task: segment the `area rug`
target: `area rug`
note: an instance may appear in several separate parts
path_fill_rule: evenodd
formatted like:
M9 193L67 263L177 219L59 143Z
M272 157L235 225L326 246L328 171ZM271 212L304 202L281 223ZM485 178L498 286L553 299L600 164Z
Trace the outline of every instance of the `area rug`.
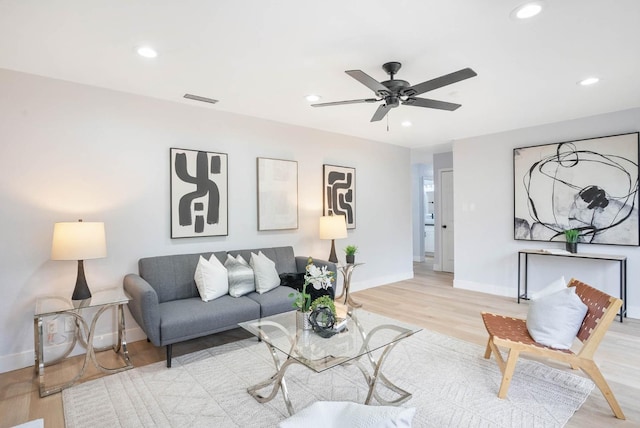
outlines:
M273 427L288 414L280 392L270 403L258 404L245 389L271 376L275 370L266 346L251 338L174 358L171 370L161 362L84 383L63 391L63 403L66 426L70 428L92 427ZM398 344L385 362L384 374L399 386L413 393L413 397L402 406L417 408L413 423L413 427L562 427L587 398L594 386L589 379L521 358L518 362L507 398L503 400L496 398L501 376L494 360L483 359L484 348L433 332L423 330ZM296 364L289 367L286 377L292 404L297 411L319 400L364 402L367 390L362 374L356 366L337 367L318 374Z

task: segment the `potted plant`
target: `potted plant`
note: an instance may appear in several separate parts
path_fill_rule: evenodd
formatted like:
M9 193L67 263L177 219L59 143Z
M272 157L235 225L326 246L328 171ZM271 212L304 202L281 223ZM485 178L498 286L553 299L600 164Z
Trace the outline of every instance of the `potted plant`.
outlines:
M568 229L564 231L566 243L566 250L571 253L577 253L577 245L579 238L579 229Z
M346 263L349 264L354 264L355 262L355 255L358 250L357 246L353 245L348 245L348 246L344 248L344 249L346 256Z
M288 296L293 299L292 306L298 310L296 317L296 321L300 328L307 330L312 329L309 320L309 315L311 311L311 296L307 291L307 286L311 285L317 290L322 288L326 290L331 287L334 280L333 276L333 272L327 270L327 266L318 267L313 263L313 259L309 257L303 284L302 291L295 291ZM333 310L335 311L335 306Z

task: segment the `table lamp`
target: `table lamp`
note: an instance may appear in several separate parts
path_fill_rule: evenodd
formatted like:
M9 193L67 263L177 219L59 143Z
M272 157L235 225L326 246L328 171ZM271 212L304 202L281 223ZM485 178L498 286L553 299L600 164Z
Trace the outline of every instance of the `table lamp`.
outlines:
M77 279L71 300L83 300L91 297L91 293L88 287L84 272L83 260L93 259L106 257L106 244L104 223L100 222L84 222L80 220L77 222L63 222L55 223L54 228L51 255L51 260L78 260L78 266Z
M335 250L335 239L347 238L346 220L344 215L331 215L329 216L324 216L320 217L319 230L320 239L331 239L331 252L328 261L335 263L339 262L338 261Z

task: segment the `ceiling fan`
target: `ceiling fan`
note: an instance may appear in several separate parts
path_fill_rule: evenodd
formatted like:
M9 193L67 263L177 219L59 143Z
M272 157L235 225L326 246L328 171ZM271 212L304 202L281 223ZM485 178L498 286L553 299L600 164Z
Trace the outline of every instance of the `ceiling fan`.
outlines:
M346 70L347 74L366 86L374 92L377 98L371 98L312 104L313 107L320 107L361 103L372 103L380 101L385 101L378 108L371 119L371 122L379 121L385 117L391 109L397 107L401 104L404 105L453 111L462 105L437 100L415 97L419 95L475 76L478 74L470 68L465 68L458 71L411 86L406 80L393 79L401 67L401 62L387 62L381 67L390 76L389 80L379 82L360 70Z

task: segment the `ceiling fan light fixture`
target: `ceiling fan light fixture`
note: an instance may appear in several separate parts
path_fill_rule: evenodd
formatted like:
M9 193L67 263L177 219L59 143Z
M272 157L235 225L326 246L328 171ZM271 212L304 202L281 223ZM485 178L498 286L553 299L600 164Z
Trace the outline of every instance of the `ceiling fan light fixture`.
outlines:
M584 86L590 86L595 84L599 82L600 79L597 77L588 77L578 82L579 85Z
M535 1L523 4L514 9L511 14L511 17L521 20L529 19L541 13L543 6L543 1Z
M412 122L408 120L404 120L406 121L401 122L401 126L406 127L410 127L412 126Z
M310 94L305 96L306 101L311 102L316 102L320 100L322 98L318 95L314 94Z
M158 55L157 51L153 48L145 45L146 46L141 46L137 48L136 52L141 56L147 58L156 58Z

